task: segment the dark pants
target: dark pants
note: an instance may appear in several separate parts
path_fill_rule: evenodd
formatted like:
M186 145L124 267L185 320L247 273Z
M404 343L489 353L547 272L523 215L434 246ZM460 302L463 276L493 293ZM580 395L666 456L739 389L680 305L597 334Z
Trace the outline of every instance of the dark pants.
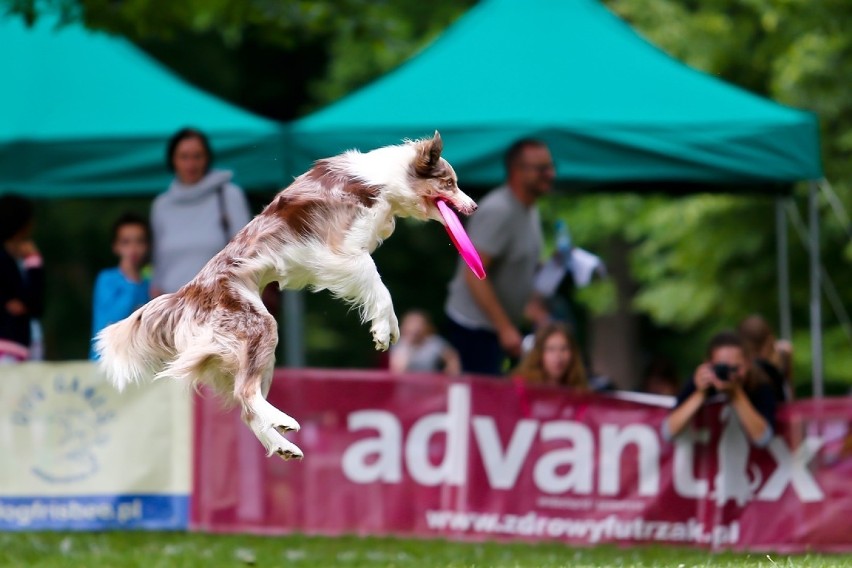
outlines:
M466 373L502 376L506 355L500 345L498 336L493 332L486 330L466 328L447 318L447 339L459 353L462 369Z

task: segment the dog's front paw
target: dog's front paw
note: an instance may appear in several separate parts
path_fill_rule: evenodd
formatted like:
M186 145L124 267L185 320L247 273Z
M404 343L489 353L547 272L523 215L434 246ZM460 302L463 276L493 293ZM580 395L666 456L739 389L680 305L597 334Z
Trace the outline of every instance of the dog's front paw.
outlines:
M400 334L398 319L392 309L387 316L373 321L371 331L376 350L382 351L386 351L390 346L398 341Z
M391 343L391 336L389 327L386 325L374 325L371 329L373 341L377 351L386 351L389 347Z

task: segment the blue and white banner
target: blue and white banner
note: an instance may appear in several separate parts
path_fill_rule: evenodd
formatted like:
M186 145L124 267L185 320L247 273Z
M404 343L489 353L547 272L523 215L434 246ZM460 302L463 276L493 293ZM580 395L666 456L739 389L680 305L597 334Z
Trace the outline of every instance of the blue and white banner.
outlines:
M186 387L169 381L130 387L120 394L98 373L95 365L89 362L31 363L0 366L0 530L88 530L129 528L138 529L187 529L191 486L191 396Z

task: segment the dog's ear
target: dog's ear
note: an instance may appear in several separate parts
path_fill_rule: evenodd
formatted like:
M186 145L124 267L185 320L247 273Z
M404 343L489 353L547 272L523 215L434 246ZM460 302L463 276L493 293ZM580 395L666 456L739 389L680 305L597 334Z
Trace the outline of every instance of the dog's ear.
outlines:
M418 144L417 156L415 160L415 172L422 177L428 177L439 163L443 147L443 143L440 133L436 130L432 139L423 141Z

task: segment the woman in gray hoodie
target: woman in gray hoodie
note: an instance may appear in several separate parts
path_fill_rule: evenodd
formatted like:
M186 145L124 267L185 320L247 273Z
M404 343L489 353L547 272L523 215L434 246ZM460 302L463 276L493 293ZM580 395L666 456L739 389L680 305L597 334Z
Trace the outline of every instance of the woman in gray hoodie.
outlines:
M176 174L167 191L159 195L152 204L151 225L153 236L153 274L151 288L152 296L175 292L194 277L202 267L226 245L229 241L250 219L249 206L243 190L231 182L232 171L212 170L213 155L207 138L200 130L185 128L172 135L167 147L167 166Z

